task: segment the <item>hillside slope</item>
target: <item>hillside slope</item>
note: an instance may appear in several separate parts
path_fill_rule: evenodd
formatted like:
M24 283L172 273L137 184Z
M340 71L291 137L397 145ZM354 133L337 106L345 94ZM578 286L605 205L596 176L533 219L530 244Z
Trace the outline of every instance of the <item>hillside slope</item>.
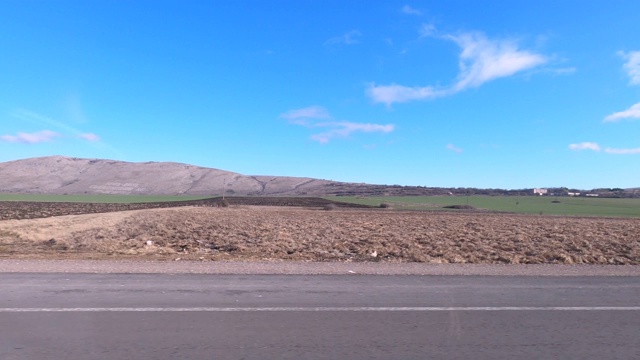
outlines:
M231 195L292 195L323 194L323 189L333 182L308 178L265 176L249 176L222 170L168 162L154 162L136 163L108 160L72 158L60 156L51 156L0 163L0 192L9 193L87 194L132 194L145 195L149 194L168 195L214 195L221 194L225 186L225 193Z

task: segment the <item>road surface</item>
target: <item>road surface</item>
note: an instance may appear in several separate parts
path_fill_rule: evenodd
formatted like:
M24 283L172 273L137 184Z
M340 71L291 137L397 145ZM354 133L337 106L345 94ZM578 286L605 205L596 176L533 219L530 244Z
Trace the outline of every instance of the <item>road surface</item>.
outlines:
M512 359L638 359L640 354L640 278L633 276L462 276L292 275L121 274L0 273L0 359L62 359L66 360L109 359Z

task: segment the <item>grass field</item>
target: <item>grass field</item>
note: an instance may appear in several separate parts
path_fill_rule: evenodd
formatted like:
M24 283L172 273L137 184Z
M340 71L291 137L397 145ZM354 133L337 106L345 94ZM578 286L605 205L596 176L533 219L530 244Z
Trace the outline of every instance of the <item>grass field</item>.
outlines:
M19 201L42 202L65 202L88 203L139 203L156 202L179 201L184 201L204 199L211 196L186 196L182 195L178 196L148 195L109 195L105 194L95 195L63 195L41 194L0 194L0 201Z
M385 203L396 209L417 210L443 210L443 206L452 205L470 205L478 209L493 211L531 214L585 216L640 217L640 199L595 198L553 197L541 197L525 196L521 197L511 196L414 196L412 197L327 197L332 200L376 206Z
M529 214L583 216L636 217L640 217L640 199L595 198L514 196L419 196L395 197L352 197L341 196L337 197L324 197L329 200L375 206L385 203L398 210L445 210L442 206L455 205L470 205L477 209L502 212ZM62 195L40 194L0 194L0 201L64 202L77 203L101 203L124 204L198 200L208 198L206 196L126 195Z

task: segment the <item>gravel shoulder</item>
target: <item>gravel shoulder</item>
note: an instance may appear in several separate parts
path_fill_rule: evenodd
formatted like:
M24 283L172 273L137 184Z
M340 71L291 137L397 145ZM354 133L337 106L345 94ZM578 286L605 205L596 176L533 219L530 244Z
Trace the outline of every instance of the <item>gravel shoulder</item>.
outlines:
M568 265L546 264L510 265L482 264L436 264L414 263L349 263L327 262L223 262L177 261L172 262L156 261L119 261L97 260L0 260L0 273L129 273L152 274L229 274L252 275L278 274L305 275L421 275L516 276L640 276L640 266L634 265Z

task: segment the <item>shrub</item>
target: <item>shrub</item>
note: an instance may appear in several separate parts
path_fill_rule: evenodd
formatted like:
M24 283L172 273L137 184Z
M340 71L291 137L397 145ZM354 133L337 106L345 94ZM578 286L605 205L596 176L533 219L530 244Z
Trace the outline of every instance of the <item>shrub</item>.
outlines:
M324 205L323 209L327 211L335 210L338 207L335 204L331 203Z

